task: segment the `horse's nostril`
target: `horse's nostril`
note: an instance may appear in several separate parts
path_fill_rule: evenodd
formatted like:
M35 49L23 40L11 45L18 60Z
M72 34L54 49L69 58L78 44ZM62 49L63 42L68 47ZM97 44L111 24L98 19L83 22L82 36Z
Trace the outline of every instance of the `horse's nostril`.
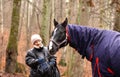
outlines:
M51 55L54 55L55 53L55 51L54 53L52 49L50 52Z

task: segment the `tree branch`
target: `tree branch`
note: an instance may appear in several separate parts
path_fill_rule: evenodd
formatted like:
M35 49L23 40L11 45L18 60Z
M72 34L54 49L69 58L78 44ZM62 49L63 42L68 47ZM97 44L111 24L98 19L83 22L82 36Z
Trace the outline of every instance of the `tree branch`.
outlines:
M43 14L41 10L33 3L28 0L26 1L29 3L34 7L42 14Z

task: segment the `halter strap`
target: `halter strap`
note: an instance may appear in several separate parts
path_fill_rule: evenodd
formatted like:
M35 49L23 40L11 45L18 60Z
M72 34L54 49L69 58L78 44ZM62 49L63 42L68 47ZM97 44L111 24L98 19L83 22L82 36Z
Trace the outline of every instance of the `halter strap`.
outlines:
M58 47L56 48L60 48L61 45L65 43L66 46L67 44L70 40L70 38L68 32L68 27L66 27L66 37L61 43L57 43L54 39L50 39L50 41L51 41Z
M55 45L56 43L57 48L59 48L61 44L62 46L63 43L67 44L67 37L60 43L58 43L52 39L49 41L52 41Z

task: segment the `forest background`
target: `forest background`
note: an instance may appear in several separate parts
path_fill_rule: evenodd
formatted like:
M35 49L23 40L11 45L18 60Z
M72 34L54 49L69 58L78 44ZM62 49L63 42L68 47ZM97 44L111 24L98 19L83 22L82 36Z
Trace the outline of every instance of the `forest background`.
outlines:
M32 34L36 33L40 34L43 39L43 42L45 46L47 46L49 42L51 31L53 30L54 26L53 22L54 18L59 22L63 22L67 16L69 24L75 24L92 27L96 28L101 29L113 30L120 31L120 0L0 0L0 77L28 77L30 68L25 64L25 56L28 49L32 48L30 38ZM92 77L91 65L90 62L85 59L81 59L81 56L73 49L68 46L67 47L60 49L58 53L57 54L56 53L58 66L61 74L61 77Z

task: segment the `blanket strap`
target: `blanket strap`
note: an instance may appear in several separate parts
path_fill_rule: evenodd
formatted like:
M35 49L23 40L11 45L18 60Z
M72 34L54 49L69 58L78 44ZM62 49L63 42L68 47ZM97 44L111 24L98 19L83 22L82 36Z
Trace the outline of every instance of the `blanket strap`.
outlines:
M94 67L94 71L96 72L97 70L97 72L99 76L99 77L103 77L102 76L100 72L99 62L99 58L97 57L96 56L96 61L94 62L96 62ZM91 46L92 52L90 56L89 60L92 61L94 53L94 45L92 44ZM95 77L95 73L94 74L94 77Z
M99 62L99 58L97 56L96 61L97 67L98 71L97 69L99 77L102 77L100 71Z
M115 74L112 69L108 68L107 67L107 71L113 75Z
M89 61L93 61L92 60L94 53L94 45L92 44L91 46L92 52L89 58Z
M96 58L96 62L94 68L94 77L95 77L96 72L97 73L99 77L103 77L102 76L100 72L99 62L99 58L97 56Z
M102 77L100 71L99 62L99 58L97 56L95 66L94 65L94 70L98 72L99 77ZM91 46L92 52L89 58L89 61L92 61L94 53L94 45L92 44ZM108 66L107 70L110 74L115 75L115 74L112 69L111 70ZM97 66L97 71L96 69Z

